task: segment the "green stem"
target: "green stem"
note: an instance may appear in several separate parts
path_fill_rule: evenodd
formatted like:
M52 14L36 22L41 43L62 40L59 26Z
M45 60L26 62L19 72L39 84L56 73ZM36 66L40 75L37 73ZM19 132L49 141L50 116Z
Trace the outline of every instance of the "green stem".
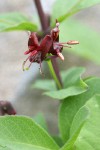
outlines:
M45 34L43 35L47 34L45 32L47 31L48 33L48 29L50 28L50 21L49 23L50 19L48 15L48 18L46 14L45 14L41 4L41 0L34 0L36 6L39 16L41 24L42 30ZM57 65L57 63L54 57L54 60L53 58L49 61L48 62L48 66L49 64L50 71L55 81L58 88L58 89L62 89L62 83L60 75L59 69Z
M49 60L47 61L49 68L50 71L52 76L53 76L54 80L55 81L58 88L58 89L62 89L62 86L58 78L57 77L53 67L52 64L51 60Z

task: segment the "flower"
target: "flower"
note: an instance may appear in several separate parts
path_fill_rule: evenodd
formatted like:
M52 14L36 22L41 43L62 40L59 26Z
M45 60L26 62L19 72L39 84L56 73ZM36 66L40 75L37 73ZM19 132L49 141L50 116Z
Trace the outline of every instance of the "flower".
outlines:
M0 100L0 114L1 116L6 114L11 115L15 115L16 113L15 109L14 108L10 102L8 101L6 101Z
M74 40L70 40L70 41L64 43L60 43L59 40L59 31L60 33L59 27L59 23L56 19L56 27L55 28L51 30L51 36L53 40L53 44L49 51L50 54L51 52L51 54L56 56L57 57L58 57L62 60L64 60L64 56L62 54L63 47L66 47L71 48L71 47L67 45L74 45L79 44L79 42Z
M36 35L37 34L33 32L33 34L32 32L29 38L28 45L29 50L24 53L25 55L29 54L29 57L24 61L23 65L23 69L24 71L24 66L27 60L29 60L31 62L28 68L29 69L32 63L35 62L39 63L40 65L40 71L42 74L41 66L41 62L45 59L46 55L48 52L52 44L52 39L50 35L46 35L42 40L40 44L39 45L38 39Z
M36 32L32 32L29 37L28 44L28 50L24 53L25 55L29 54L28 58L23 62L23 71L24 69L25 71L24 66L28 59L30 62L30 64L26 70L29 69L32 63L36 62L40 64L40 71L42 74L41 65L42 61L46 59L48 57L48 58L55 57L55 58L58 57L62 60L64 60L64 56L62 54L63 47L66 47L71 48L71 47L67 45L72 45L79 44L79 42L74 40L70 40L70 41L64 43L60 43L59 40L59 31L60 33L59 27L59 23L56 19L56 26L55 28L51 30L51 33L46 35L41 41L40 43L39 43ZM47 55L48 53L50 56L48 56ZM51 55L50 54L52 54L52 57Z

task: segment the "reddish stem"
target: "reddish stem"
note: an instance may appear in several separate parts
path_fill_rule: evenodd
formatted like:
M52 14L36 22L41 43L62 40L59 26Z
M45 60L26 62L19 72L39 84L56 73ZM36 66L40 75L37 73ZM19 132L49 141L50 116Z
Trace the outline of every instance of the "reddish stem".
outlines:
M48 28L48 21L47 17L42 8L42 6L40 0L34 0L38 13L40 20L43 32L44 31Z
M50 16L47 16L44 12L42 7L41 2L40 0L34 0L36 6L39 16L41 24L42 29L44 32L45 34L46 30L47 32L50 26L50 22L49 19L50 21ZM53 58L51 59L52 63L53 67L54 67L55 73L62 87L62 83L59 70L57 62L55 58Z

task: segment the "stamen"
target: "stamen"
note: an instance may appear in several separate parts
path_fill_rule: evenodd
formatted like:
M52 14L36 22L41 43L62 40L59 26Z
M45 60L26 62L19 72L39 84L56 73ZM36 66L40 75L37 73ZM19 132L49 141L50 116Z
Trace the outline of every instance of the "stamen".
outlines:
M56 25L57 29L58 28L60 24L57 22Z
M66 43L56 43L58 42L54 43L54 45L56 45L66 47L71 48L71 46L63 45L64 44L68 44Z
M29 31L27 31L27 32L30 37L31 32Z
M58 28L60 24L56 18L56 27Z
M67 42L61 42L57 44L63 44L61 45L66 44L67 44Z
M27 61L30 57L30 56L23 62L22 67L23 71L25 71L24 67Z
M45 77L44 73L42 71L42 65L40 60L40 66L39 70L41 75L44 77Z
M31 62L28 67L28 69L31 67L32 63L33 62Z
M25 69L25 70L29 70L29 67L28 67L26 68Z
M71 40L66 43L69 45L74 45L79 44L79 42L74 40Z
M33 62L31 62L28 67L22 69L24 70L22 71L29 70L30 66L31 68L32 63Z
M30 31L26 31L27 35L30 36L31 32Z
M59 46L68 47L66 48L71 48L71 46L63 45L64 44L59 44Z
M71 46L69 46L63 45L63 47L71 48Z
M63 57L62 53L58 52L57 54L59 58L63 61L64 61L64 55Z

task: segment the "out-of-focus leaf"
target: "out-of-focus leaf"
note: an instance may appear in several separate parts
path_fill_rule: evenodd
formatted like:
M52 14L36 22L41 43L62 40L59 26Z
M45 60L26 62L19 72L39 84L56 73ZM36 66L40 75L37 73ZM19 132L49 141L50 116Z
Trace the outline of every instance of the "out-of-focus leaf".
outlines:
M43 94L51 97L55 99L59 99L58 100L66 98L70 96L77 95L82 93L86 91L87 89L87 85L85 86L80 86L82 85L78 86L72 86L65 89L57 90L59 91L54 91L44 92Z
M4 117L0 117L0 145L7 148L13 150L58 150L59 148L59 147L55 142L48 134L45 130L38 125L31 119L26 117L18 116L6 116Z
M89 87L87 91L79 95L74 96L66 98L63 102L62 100L62 102L59 113L59 127L61 135L62 138L65 143L68 139L69 140L70 137L71 127L73 123L73 121L77 113L81 107L85 105L86 102L96 94L100 94L100 78L91 78L89 79L88 79L85 81L86 83Z
M62 147L63 146L63 142L60 136L57 136L56 135L52 136L52 137L59 146Z
M74 20L73 21L71 20L67 20L63 22L60 27L60 41L65 41L74 40L78 40L80 44L74 46L73 44L72 48L68 49L66 49L70 52L74 52L74 53L86 58L93 61L98 64L100 64L100 41L99 43L100 35L96 32L94 31L90 28L86 26L84 26L80 23Z
M30 22L30 20L26 17L23 15L19 13L4 13L6 14L1 14L0 17L0 32L7 31L22 30L33 31L37 31L37 27L34 23Z
M68 71L63 71L61 74L64 88L68 88L67 87L79 84L80 82L81 75L85 72L85 68L79 67L74 67L67 70Z
M2 148L0 148L0 150L50 150L52 149L45 148L38 146L31 145L27 144L23 143L25 144L21 143L23 144L19 143L21 144L13 142L13 144L14 145L12 145L12 143L12 142L8 142L7 140L6 144L7 146L2 146ZM3 145L4 141L2 140L0 140L0 144L1 142ZM11 145L13 146L9 146L10 145ZM5 145L5 144L4 143L4 145Z
M52 23L56 20L54 19L58 19L59 22L61 22L67 18L68 17L83 9L93 6L100 3L100 0L91 0L93 1L89 0L88 1L86 0L69 0L71 1L67 0L62 0L64 1L60 0L56 0L56 1L53 6L52 15Z
M48 131L48 130L45 118L44 118L43 114L40 113L36 115L33 119L34 121L47 131Z
M83 149L90 150L99 150L100 148L100 143L99 145L100 139L100 95L97 95L95 96L88 101L86 105L88 107L90 111L90 115L89 119L86 123L82 129L78 138L75 144L75 146L76 150L85 150Z
M45 90L49 90L49 92L45 92L44 95L47 95L53 98L58 99L63 99L67 97L79 94L86 91L88 87L86 83L85 85L85 82L81 79L81 75L84 71L84 68L79 67L76 67L72 68L67 71L62 73L63 87L65 89L58 90L57 91L56 86L53 80L38 80L34 83L33 87Z
M43 80L38 80L34 83L32 87L35 88L41 89L44 90L48 90L53 91L51 90L56 90L56 86L53 80L48 80L50 79L46 80L47 79Z
M70 138L69 139L61 149L62 150L71 150L69 149L73 148L75 142L84 124L88 118L89 114L89 111L86 106L83 106L83 107L79 109L79 110L75 116L71 126L70 133Z
M73 0L75 1L71 0L70 1L68 0L62 0L64 1L60 0L56 0L56 2L54 3L52 12L51 19L52 24L55 23L55 19L56 19L60 22L61 22L65 19L67 18L65 17L68 17L70 11L78 4L79 0Z

